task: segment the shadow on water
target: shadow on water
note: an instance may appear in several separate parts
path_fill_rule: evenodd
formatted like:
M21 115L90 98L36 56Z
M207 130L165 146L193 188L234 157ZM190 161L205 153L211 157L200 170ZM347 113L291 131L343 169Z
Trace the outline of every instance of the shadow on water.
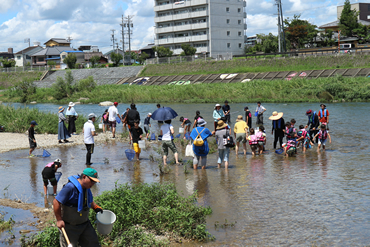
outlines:
M329 105L332 143L327 145L327 151L317 152L317 145L303 154L300 149L296 157L285 157L281 154L275 154L271 144L272 140L270 120L265 123L267 131L267 152L260 156L252 157L248 146L248 154L235 156L235 151L230 152L230 169L217 168L217 154L209 155L206 170L192 170L188 163L186 169L182 166L169 166L171 170L168 174L160 175L157 163L149 160L150 155L160 158L150 143L148 148L142 152L140 161L127 161L123 150L129 148L129 144L118 142L97 144L92 159L93 167L98 170L101 183L93 186L94 196L115 187L115 183L138 183L169 182L174 183L182 195L187 196L197 191L198 205L212 206L213 212L207 219L207 227L210 233L216 237L215 242L203 244L207 246L224 245L347 245L368 245L369 241L370 198L369 187L370 169L368 165L369 155L369 133L365 131L361 132L347 131L354 119L342 117L344 111L356 116L357 129L366 130L370 117L362 112L368 112L368 103L347 103ZM0 196L12 198L16 196L28 202L35 202L39 207L51 203L52 196L45 201L43 195L41 172L45 165L57 158L61 158L63 163L61 170L63 174L58 186L58 191L67 181L68 176L81 173L84 168L86 150L84 146L65 147L59 146L48 150L53 154L48 158L26 158L27 150L20 150L4 153L0 155L1 190L10 185L6 192ZM318 104L263 104L268 109L265 119L275 110L284 112L284 117L286 121L294 117L298 125L307 123L307 118L303 113L308 109L318 108ZM185 117L192 119L196 110L200 110L208 123L208 127L212 130L212 104L169 105ZM138 107L142 117L155 110L155 105L141 104ZM241 114L245 104L231 104L232 111L241 110L232 119ZM222 223L226 221L231 223L236 222L235 226L222 228L215 226L216 222ZM87 113L95 109L105 110L96 106L87 106L83 108ZM180 123L177 119L172 122L177 132ZM180 157L186 162L190 158L181 153ZM153 131L158 129L157 123L152 121ZM198 243L188 243L184 245L198 246ZM120 113L127 106L121 105ZM44 109L56 106L46 105ZM248 104L250 109L256 104Z

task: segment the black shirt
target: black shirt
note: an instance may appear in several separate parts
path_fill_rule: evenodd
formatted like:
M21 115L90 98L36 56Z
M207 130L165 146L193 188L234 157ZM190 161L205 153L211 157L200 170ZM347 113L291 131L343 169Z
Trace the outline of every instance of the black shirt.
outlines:
M33 141L35 138L34 133L34 129L35 128L31 127L28 129L28 133L29 139Z
M306 124L310 127L308 128L311 129L315 128L317 131L320 124L318 117L318 116L316 113L313 118L314 121L312 122L311 123L312 117L311 115L308 119L308 123Z
M144 134L143 133L143 131L139 126L137 129L133 127L131 129L131 134L133 142L134 143L138 143L139 140L141 140L140 135Z
M133 126L135 120L141 121L140 120L140 115L138 111L132 109L128 111L127 116L127 122L128 124Z
M282 118L278 120L273 120L272 123L272 131L276 130L274 129L282 131L285 129L285 122L283 118ZM275 129L274 127L275 124ZM280 125L279 123L280 121Z
M146 117L144 121L144 125L149 125L150 123L150 117Z
M47 179L54 178L55 176L56 171L54 163L51 167L45 167L42 172L42 175L43 179Z
M226 105L222 106L222 108L225 114L228 112L229 110L230 111L230 105ZM230 113L229 111L228 115L230 114Z
M251 113L248 109L246 112L245 110L245 118L247 122L247 123L248 126L251 127L252 120ZM248 121L247 121L247 117L248 117Z

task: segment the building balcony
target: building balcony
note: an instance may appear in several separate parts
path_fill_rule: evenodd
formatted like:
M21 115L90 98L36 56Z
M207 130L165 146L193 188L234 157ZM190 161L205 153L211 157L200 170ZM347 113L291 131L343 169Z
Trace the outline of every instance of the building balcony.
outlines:
M173 19L173 15L166 15L168 16L155 17L154 20L155 23L164 22L172 21Z
M198 11L194 12L191 13L191 18L201 17L208 16L208 11L206 10L202 11Z
M163 16L159 17L155 17L154 20L155 23L165 22L179 20L187 19L191 18L204 17L208 15L208 11L206 10L202 11L190 12L187 13L171 15Z
M191 37L191 41L193 42L198 41L205 41L209 39L209 37L206 33L205 35L199 35L189 36Z
M206 35L199 35L180 37L170 38L160 39L156 39L155 41L155 45L165 45L177 43L183 44L181 43L195 42L202 41L206 41L210 38L209 37L206 33Z
M191 0L189 1L177 1L178 4L172 3L164 5L156 5L154 6L154 10L155 12L168 10L173 9L180 9L186 7L196 6L208 4L208 1L210 0Z
M247 24L244 24L244 30L247 30Z
M175 27L173 26L169 26L171 27L159 27L157 28L156 26L155 31L156 34L164 33L173 32Z
M155 45L162 45L174 43L174 38L166 38L164 39L159 39L155 40Z
M161 11L169 10L173 8L173 4L167 4L165 5L158 5L154 7L154 11L156 12Z
M174 32L190 30L201 29L205 29L209 27L208 23L206 22L202 23L197 23L185 25L178 26L174 26L173 29Z
M198 47L196 53L210 52L209 51L209 47Z

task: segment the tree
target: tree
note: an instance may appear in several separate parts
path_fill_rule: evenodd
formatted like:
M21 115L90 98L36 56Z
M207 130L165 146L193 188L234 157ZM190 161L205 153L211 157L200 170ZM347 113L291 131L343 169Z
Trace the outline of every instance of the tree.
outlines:
M49 67L49 69L53 69L56 65L56 62L54 61L49 60L47 63L47 64Z
M157 56L160 57L171 57L173 55L173 51L172 51L168 48L161 46L156 46L152 47L152 49L154 52L157 52Z
M63 78L58 76L56 81L57 82L53 84L52 87L54 89L54 93L53 97L58 100L60 100L67 97L71 97L71 96L76 90L76 86L73 85L74 79L70 70L65 73L65 80L63 80Z
M345 0L345 1L341 15L339 20L340 26L339 24L340 29L342 32L342 34L348 37L352 37L354 33L354 29L355 30L359 28L358 19L359 12L355 10L351 10L351 5L349 0Z
M256 38L260 40L258 44L255 45L256 52L257 51L261 51L265 53L274 53L278 52L278 37L273 35L274 34L269 33L268 35L262 34L258 34Z
M100 56L94 55L96 56L92 56L90 59L90 61L93 69L96 65L97 63L98 65L100 58Z
M10 59L4 59L0 60L0 61L3 65L4 68L13 67L15 67L16 62L14 60Z
M63 63L67 64L67 65L69 69L74 69L75 67L76 61L77 63L77 58L75 54L73 53L69 53L63 61Z
M285 33L287 38L290 42L292 46L292 48L297 49L304 47L305 44L311 44L315 42L318 32L316 28L317 28L317 26L310 23L306 20L302 20L300 19L300 15L294 15L293 19L289 19L289 17L283 21L286 26L286 28Z
M324 39L324 46L333 46L335 42L335 40L333 38L333 32L334 34L333 30L329 29L327 29L323 35L322 33L322 35Z
M145 60L150 57L149 56L147 53L143 52L142 52L138 58L138 60L140 64L144 64Z
M196 53L197 49L196 48L191 46L190 44L185 43L181 45L181 47L183 51L180 55L181 56L192 56Z
M119 53L112 52L111 55L111 59L113 63L114 68L115 67L118 67L120 63L120 62L123 58L123 55Z

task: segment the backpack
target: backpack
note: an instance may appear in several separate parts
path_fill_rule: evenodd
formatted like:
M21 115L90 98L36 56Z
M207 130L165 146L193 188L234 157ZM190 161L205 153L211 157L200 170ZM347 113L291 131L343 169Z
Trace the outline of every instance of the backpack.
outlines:
M203 139L202 139L200 134L205 130L205 128L199 133L196 127L195 131L196 130L198 134L194 141L193 142L194 145L197 146L203 146L204 142Z
M230 136L228 131L226 131L226 135L224 137L224 146L232 148L235 146L235 143L232 136Z

